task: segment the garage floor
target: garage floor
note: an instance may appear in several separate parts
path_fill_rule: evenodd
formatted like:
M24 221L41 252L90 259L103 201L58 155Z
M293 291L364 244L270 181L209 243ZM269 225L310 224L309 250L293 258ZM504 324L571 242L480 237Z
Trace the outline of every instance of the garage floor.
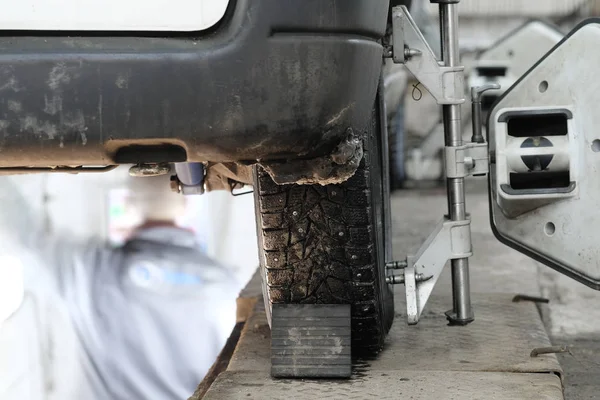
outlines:
M410 327L403 323L402 301L399 296L397 319L386 341L386 349L375 360L355 362L352 380L295 380L270 378L270 335L263 308L259 305L245 326L226 371L220 374L203 398L212 400L231 399L315 399L319 398L344 399L362 399L366 398L432 400L440 399L557 400L563 399L560 367L554 354L530 358L530 351L536 347L548 347L550 342L535 305L527 302L513 303L511 295L499 293L474 293L473 300L478 310L479 320L466 327L448 327L443 313L452 297L445 295L434 295L418 326Z
M449 267L441 279L418 327L408 327L404 322L402 286L397 287L397 319L388 340L388 347L378 359L363 366L355 366L357 373L353 381L331 385L322 382L274 381L269 378L269 332L260 311L247 323L229 367L211 387L205 398L287 398L294 392L294 398L340 398L365 398L365 393L384 398L428 398L563 399L561 377L565 386L565 398L571 400L600 398L600 314L600 294L564 278L496 241L489 227L485 181L471 181L468 185L468 209L473 219L473 238L475 253L471 261L471 278L476 321L466 328L446 326L443 314L451 305ZM395 256L400 260L408 253L415 252L446 209L445 190L440 188L396 192L392 199ZM550 338L553 344L571 345L571 354L559 355L560 367L554 355L532 358L528 355L533 348L550 344ZM510 300L516 293L550 298L550 305L539 308L532 303L514 303Z
M471 261L471 279L473 291L483 293L521 293L549 298L550 303L542 308L544 322L553 344L570 346L570 353L557 355L564 372L565 398L569 400L600 399L600 293L571 280L503 245L496 241L489 227L486 187L485 180L478 179L469 182L468 189L467 206L472 218L473 238L475 254ZM396 192L392 197L394 226L394 254L399 258L407 252L415 252L441 213L447 209L444 188ZM436 289L437 293L450 293L449 270Z

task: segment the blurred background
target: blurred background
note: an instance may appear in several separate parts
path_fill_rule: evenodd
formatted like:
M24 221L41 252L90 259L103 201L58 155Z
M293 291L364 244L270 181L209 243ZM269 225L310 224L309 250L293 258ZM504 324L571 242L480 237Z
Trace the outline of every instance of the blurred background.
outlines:
M28 204L37 215L43 216L45 232L49 234L64 232L83 238L93 237L117 245L122 244L129 231L135 226L136 222L133 212L128 206L127 199L130 194L128 166L123 166L113 171L99 174L49 174L23 175L9 178L16 182ZM253 211L253 198L251 194L237 197L223 191L217 191L198 196L187 196L185 212L179 216L178 223L193 230L202 249L212 256L233 268L248 279L258 262L258 257L255 242L256 235ZM236 243L236 246L224 246L225 242Z
M387 65L385 79L392 167L394 227L394 250L398 257L416 249L445 210L441 155L443 140L440 110L433 100L401 66ZM477 217L480 241L476 251L497 254L497 265L481 259L482 269L499 275L507 262L512 264L504 274L507 284L502 290L518 292L538 293L550 299L550 305L544 315L552 336L557 343L575 344L575 356L563 356L568 378L567 399L599 398L600 388L598 351L600 347L600 295L525 258L520 258L494 241L487 225L486 181L472 179L469 183L469 206ZM31 214L38 216L43 235L79 238L81 242L90 239L117 248L122 247L140 222L128 199L132 196L127 166L107 173L86 175L48 174L1 177L17 186ZM184 209L177 217L176 224L194 234L196 249L221 266L235 279L240 289L252 277L258 265L253 195L234 196L226 192L211 192L200 196L187 196ZM560 35L565 34L585 18L600 14L600 0L461 0L460 5L460 47L467 73L471 80L488 51L502 38L517 30L532 19L539 19ZM16 336L26 348L41 345L43 338L33 330L25 333L14 329L16 315L30 313L43 326L40 304L34 304L30 310L23 305L29 303L23 279L21 262L12 255L0 259L0 363L7 359ZM22 386L27 399L61 398L60 391L43 375L44 361L33 357L22 361L32 376L43 376L38 386L25 382L9 383ZM437 7L426 1L413 0L413 15L435 51L439 52ZM463 106L465 136L472 134L469 122L470 104ZM483 290L496 290L498 285L481 281L475 271L473 281ZM67 344L62 355L67 366L70 349ZM495 76L488 76L489 80L507 78L505 73ZM10 380L0 380L0 393L10 389L1 385ZM61 332L67 343L73 332ZM13 370L15 365L3 365L1 371ZM3 204L6 213L12 212L10 205ZM16 233L2 232L6 238ZM235 306L228 311L235 316ZM149 271L141 268L142 277Z
M98 174L43 174L0 177L0 196L3 208L0 212L0 393L0 399L139 398L176 399L189 397L213 362L236 324L236 297L258 267L256 231L252 194L234 196L222 190L198 196L184 196L170 192L168 177L152 184L142 183L150 178L131 178L128 165L109 172ZM107 389L94 382L94 370L112 370L119 359L123 364ZM31 247L22 248L31 241L40 248L45 266L35 261ZM76 333L83 330L91 337L102 335L96 342L79 343ZM141 341L119 352L118 342ZM119 355L112 360L103 358L104 351ZM172 387L161 387L160 382L171 382ZM172 238L190 242L182 246ZM137 387L147 388L148 392L137 392ZM153 243L144 249L145 240ZM169 227L171 215L175 225ZM82 389L78 382L86 382ZM101 271L114 270L114 274Z

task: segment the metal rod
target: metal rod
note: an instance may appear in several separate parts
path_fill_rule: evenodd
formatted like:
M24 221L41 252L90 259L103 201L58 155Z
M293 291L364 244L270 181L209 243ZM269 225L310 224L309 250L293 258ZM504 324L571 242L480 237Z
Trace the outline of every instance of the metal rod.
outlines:
M473 321L473 312L471 307L469 265L468 258L452 260L453 311L450 318L456 323L463 324ZM458 12L456 3L439 3L442 52L443 61L445 66L460 66L460 60L458 38ZM461 146L462 140L461 105L443 105L443 116L446 146ZM467 218L465 199L464 178L447 178L447 185L450 220L463 220Z
M471 88L472 116L472 126L473 133L471 141L475 143L484 143L485 141L482 131L483 127L482 115L481 102L481 97L483 93L489 90L496 89L500 89L500 85L496 83L490 83L482 86L476 87Z
M537 357L538 355L547 354L566 353L570 353L570 348L567 346L561 346L544 347L540 348L534 348L530 354L530 357Z
M484 143L484 138L482 132L482 117L481 102L475 100L474 96L472 96L472 116L473 132L471 140L474 143Z
M393 261L389 262L386 262L386 264L385 266L387 270L396 270L403 269L407 267L407 262L405 261Z
M517 302L528 301L538 303L548 304L550 301L549 299L537 296L531 296L523 294L518 294L513 297L512 302Z

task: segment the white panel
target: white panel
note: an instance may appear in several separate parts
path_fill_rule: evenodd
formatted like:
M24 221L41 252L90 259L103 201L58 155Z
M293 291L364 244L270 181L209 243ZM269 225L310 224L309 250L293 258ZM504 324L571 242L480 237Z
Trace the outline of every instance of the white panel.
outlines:
M7 320L0 323L0 400L39 400L45 398L43 364L41 350L38 314L37 304L30 298L26 298L20 309Z
M197 31L207 29L215 25L225 14L229 0L20 0L0 0L0 30L67 30L90 31Z
M24 294L23 273L21 261L18 257L10 254L6 254L3 248L3 254L0 254L0 324L11 316L20 306L23 300Z

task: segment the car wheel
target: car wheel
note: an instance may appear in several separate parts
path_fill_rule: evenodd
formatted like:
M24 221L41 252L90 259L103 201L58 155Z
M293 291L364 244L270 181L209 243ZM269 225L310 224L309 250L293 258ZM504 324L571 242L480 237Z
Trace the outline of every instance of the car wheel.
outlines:
M383 165L387 158L382 156L382 138L385 128L381 113L381 104L377 99L369 125L365 130L363 138L364 156L354 176L340 185L277 185L265 170L255 167L255 201L263 291L269 322L271 305L276 303L325 304L352 304L352 341L354 354L378 352L393 321L393 296L391 288L386 282L385 257L388 220L385 216L385 205L387 170Z

